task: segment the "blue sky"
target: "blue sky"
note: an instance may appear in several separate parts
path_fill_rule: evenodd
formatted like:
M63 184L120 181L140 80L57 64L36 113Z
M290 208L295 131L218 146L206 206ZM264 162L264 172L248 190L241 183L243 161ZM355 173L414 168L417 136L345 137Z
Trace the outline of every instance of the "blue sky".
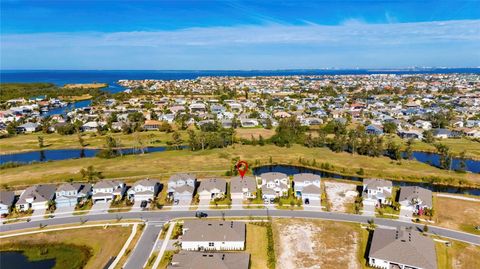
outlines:
M202 1L124 1L120 0L46 1L1 0L1 29L0 68L5 69L272 69L315 68L390 68L420 66L470 67L480 65L480 1L466 1L410 1L406 0L390 1Z

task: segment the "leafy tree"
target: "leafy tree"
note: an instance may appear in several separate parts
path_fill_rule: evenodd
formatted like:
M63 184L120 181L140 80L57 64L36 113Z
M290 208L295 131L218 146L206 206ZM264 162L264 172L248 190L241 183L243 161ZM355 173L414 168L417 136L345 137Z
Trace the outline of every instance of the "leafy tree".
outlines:
M44 146L44 138L43 136L39 136L37 137L38 141L39 148L43 148Z
M394 134L397 132L397 125L393 122L386 122L383 124L383 128L385 133Z
M423 138L424 142L430 144L434 142L435 140L435 139L431 130L427 130L423 132Z
M173 132L172 136L173 142L174 147L177 149L179 149L183 142L183 141L179 132Z
M447 145L440 143L439 143L434 144L434 145L437 151L437 152L440 156L440 168L448 170L450 170L452 161L452 155L450 151L450 149Z
M86 180L89 182L94 182L98 180L103 178L102 172L98 171L97 172L93 166L89 166L85 169L86 168L82 168L80 171L81 176L82 174L82 179Z

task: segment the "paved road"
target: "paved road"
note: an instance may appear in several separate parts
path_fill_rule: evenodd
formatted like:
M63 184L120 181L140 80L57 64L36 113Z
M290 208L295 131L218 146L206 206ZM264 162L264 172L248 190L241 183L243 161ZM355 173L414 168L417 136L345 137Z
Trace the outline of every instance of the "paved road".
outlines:
M270 216L275 217L300 218L313 218L363 223L367 223L369 220L374 219L375 224L383 226L394 227L399 227L403 226L412 227L419 229L423 229L423 224L416 224L409 222L399 220L376 218L366 216L332 212L313 211L279 210L251 209L247 210L204 210L211 217L222 217L222 211L228 217ZM159 211L155 212L147 211L142 212L132 212L114 213L108 214L104 213L92 215L81 216L59 217L50 219L34 220L26 222L7 224L0 226L0 232L19 230L29 228L38 228L40 223L44 225L57 225L75 223L82 221L99 221L121 219L141 219L145 221L168 221L176 218L195 217L195 211ZM480 236L433 226L429 226L429 232L441 236L474 244L480 245Z
M163 226L163 222L149 222L144 229L140 239L134 249L131 255L123 268L126 269L134 269L143 268L149 258L150 254L161 231Z

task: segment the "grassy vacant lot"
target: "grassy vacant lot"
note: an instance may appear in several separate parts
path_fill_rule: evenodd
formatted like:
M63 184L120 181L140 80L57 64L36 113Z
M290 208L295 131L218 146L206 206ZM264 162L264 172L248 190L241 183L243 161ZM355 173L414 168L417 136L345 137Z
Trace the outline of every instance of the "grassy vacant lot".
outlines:
M436 225L437 225L453 229L460 230L471 233L475 233L480 235L480 231L474 229L475 226L480 225L480 202L460 200L437 196L436 199Z
M267 237L267 229L266 227L253 224L247 224L247 233L246 252L251 254L250 260L251 264L250 269L261 269L268 268L267 263L267 244L268 246Z
M192 172L200 176L213 176L224 175L232 164L232 158L238 157L252 164L260 165L273 164L286 164L299 165L299 159L302 158L302 162L315 160L316 164L329 162L332 171L344 174L356 175L357 171L362 167L364 176L416 181L429 180L433 178L452 179L454 183L461 181L480 185L480 175L470 173L462 174L446 171L415 161L404 161L399 165L385 157L376 158L345 153L335 153L325 148L307 148L300 146L293 146L289 148L280 148L272 145L260 146L235 145L234 147L193 152L186 150L159 152L140 155L125 156L112 159L86 158L33 164L19 167L0 170L0 175L3 183L12 186L16 185L53 182L61 182L68 179L81 180L80 170L92 165L97 171L101 171L106 178L131 178L126 181L133 181L142 177L166 179L173 173L182 172Z
M447 269L461 269L480 268L480 247L456 241L453 241L451 246L447 247L444 243L436 242L437 262L438 268Z
M92 269L103 268L110 258L117 255L130 233L130 228L116 226L114 227L109 227L105 229L100 227L96 228L84 228L35 234L29 235L6 238L2 239L0 245L0 250L4 250L4 247L12 244L16 244L30 248L30 246L41 245L48 246L50 253L58 254L57 261L64 260L68 266L67 267L61 266L57 268L71 268L70 265L77 261L81 261L78 251L68 251L61 248L57 250L54 246L64 245L68 245L78 249L87 248L90 252L91 258L86 261L85 269ZM51 246L53 251L50 251Z
M275 251L277 254L277 268L309 268L315 266L322 268L362 268L364 252L367 242L364 240L363 231L358 224L315 220L283 219L274 220Z

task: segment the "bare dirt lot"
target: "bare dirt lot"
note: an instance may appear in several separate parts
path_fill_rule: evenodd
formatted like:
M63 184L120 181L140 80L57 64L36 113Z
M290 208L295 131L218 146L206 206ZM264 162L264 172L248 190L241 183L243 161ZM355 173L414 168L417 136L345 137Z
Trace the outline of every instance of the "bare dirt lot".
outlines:
M331 211L340 212L346 212L347 208L349 204L353 204L358 194L356 190L356 185L352 184L343 183L337 182L325 182L325 190L327 194L328 201L331 206Z
M362 268L358 259L361 244L360 227L354 224L315 220L278 219L273 222L275 244L275 251L277 255L277 268L281 269L302 268L316 269L323 268L347 268L349 269Z

